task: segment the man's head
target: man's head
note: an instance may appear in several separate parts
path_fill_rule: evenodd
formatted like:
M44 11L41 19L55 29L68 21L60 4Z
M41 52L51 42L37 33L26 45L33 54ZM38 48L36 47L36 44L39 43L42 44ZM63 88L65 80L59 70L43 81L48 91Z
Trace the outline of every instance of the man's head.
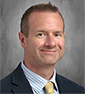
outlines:
M42 68L39 66L43 66L45 69L45 66L52 66L52 65L54 66L57 61L63 56L64 52L64 22L62 17L57 7L53 6L49 3L50 4L44 4L36 5L28 9L25 13L22 18L21 27L21 32L19 32L19 38L22 46L25 50L25 54L24 59L26 65L29 66L34 69L35 67L37 70L37 66L39 68Z
M52 12L57 13L55 12L59 13L59 14L61 17L63 21L63 32L64 30L64 20L61 13L59 11L57 7L53 5L49 2L48 4L40 4L32 6L26 10L22 17L21 22L21 32L27 37L28 37L29 29L30 24L29 21L30 14L34 12Z

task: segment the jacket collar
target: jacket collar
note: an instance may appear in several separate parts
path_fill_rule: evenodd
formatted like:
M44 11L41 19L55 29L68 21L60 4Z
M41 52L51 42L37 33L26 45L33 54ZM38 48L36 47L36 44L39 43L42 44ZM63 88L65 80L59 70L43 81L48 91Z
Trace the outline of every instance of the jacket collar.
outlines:
M73 94L74 93L78 93L78 89L74 86L78 86L76 84L66 78L63 77L57 74L56 79L59 91L60 94L65 94L69 93Z
M60 75L56 74L56 79L58 87L58 89L60 94L68 92L67 91L67 87L64 81Z
M21 63L20 63L17 68L13 71L12 76L12 84L16 86L12 89L12 92L16 93L14 94L19 93L24 93L33 94L31 87L25 76L21 67Z

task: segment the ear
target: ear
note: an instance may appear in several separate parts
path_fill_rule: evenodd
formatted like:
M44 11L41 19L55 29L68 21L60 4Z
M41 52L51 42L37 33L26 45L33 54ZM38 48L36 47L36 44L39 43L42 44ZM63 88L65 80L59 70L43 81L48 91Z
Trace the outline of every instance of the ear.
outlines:
M26 46L26 39L25 35L21 32L18 33L18 34L20 42L22 47L25 48Z
M64 39L65 37L65 32L64 34Z

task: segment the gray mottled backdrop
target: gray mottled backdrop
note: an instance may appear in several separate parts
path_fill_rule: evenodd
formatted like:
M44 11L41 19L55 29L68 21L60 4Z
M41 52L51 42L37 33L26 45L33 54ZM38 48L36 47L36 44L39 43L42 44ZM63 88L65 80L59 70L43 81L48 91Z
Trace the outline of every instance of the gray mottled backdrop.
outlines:
M65 53L63 57L56 65L56 69L58 73L66 77L80 85L84 86L85 85L84 80L84 62L85 64L84 57L84 0L0 0L1 11L0 18L0 28L1 26L0 33L0 70L1 74L0 75L0 79L4 77L14 70L17 66L22 59L23 61L24 51L21 46L18 37L18 33L20 30L20 20L22 15L26 9L32 5L40 3L46 3L50 1L52 2L50 3L57 5L59 9L63 15L63 16L65 20L65 34L66 32L65 38L65 42L66 44L65 49Z

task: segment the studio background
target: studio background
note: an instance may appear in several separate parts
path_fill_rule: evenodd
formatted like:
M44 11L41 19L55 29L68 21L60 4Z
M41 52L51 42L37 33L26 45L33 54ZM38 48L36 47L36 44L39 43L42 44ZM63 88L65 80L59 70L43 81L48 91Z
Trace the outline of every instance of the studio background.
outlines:
M58 61L55 67L58 73L64 76L80 85L85 87L84 77L85 79L84 70L85 65L84 56L84 0L4 0L0 0L1 11L0 16L0 53L0 79L1 79L10 73L16 68L20 61L22 61L24 57L24 51L20 44L18 37L18 33L20 30L20 22L22 15L26 9L32 5L40 3L47 3L50 1L50 2L58 7L64 18L65 22L65 34L66 32L65 39L65 53L63 57L60 61Z

